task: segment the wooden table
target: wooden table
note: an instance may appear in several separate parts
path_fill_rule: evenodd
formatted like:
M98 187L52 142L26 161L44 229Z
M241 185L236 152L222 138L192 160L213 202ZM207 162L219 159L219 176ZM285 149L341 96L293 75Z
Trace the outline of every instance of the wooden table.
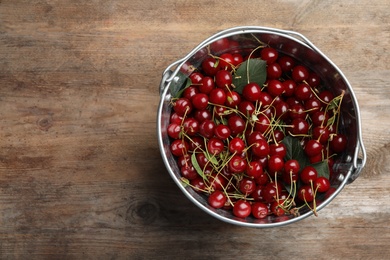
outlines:
M7 259L229 259L283 259L383 259L390 254L390 142L390 104L390 5L388 0L320 1L168 1L133 0L104 1L0 0L0 149L0 259ZM168 64L182 57L207 37L221 30L238 25L258 25L298 31L306 36L341 68L353 87L361 108L363 135L368 155L367 165L355 182L347 186L333 202L320 212L319 217L311 217L292 225L271 229L245 228L223 223L206 214L191 203L174 184L164 167L157 144L156 129L156 116L159 99L158 87L162 72Z

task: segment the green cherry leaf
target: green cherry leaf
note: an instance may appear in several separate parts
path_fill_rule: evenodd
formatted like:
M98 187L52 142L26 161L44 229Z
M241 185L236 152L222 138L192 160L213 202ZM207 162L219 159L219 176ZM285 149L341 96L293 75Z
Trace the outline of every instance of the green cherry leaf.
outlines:
M285 159L286 161L292 159L293 159L297 160L299 164L301 169L305 168L306 166L310 166L314 167L317 171L318 175L318 177L325 177L329 179L330 172L327 160L322 161L317 163L311 164L309 159L305 153L303 148L299 140L300 139L295 138L291 136L286 136L282 141L285 146L287 151Z
M194 151L191 156L191 162L193 165L193 166L198 174L204 179L206 179L206 177L199 164L196 158L196 154Z
M287 151L285 159L288 160L294 159L298 161L299 164L301 169L302 169L307 166L310 165L310 161L307 157L301 144L299 140L298 139L291 136L286 136L282 141L285 146Z
M191 184L190 183L190 182L187 178L181 177L180 179L182 183L183 186L186 187Z
M338 96L334 98L330 101L330 102L327 108L327 110L331 110L336 109L340 106L341 102L341 98L342 97Z
M208 161L210 161L213 165L218 166L218 161L216 157L214 156L212 156L208 153L204 152L204 154Z
M174 98L180 98L182 95L185 89L192 85L192 81L191 80L188 76L183 73L179 71L176 76L175 79L175 81L171 83L170 87L172 92L175 93L176 90L177 92Z
M329 179L330 172L328 162L329 161L325 160L311 165L313 167L317 170L318 176L319 177L324 177L328 179Z
M266 80L266 61L259 59L248 59L241 64L238 68L233 76L233 84L236 88L235 87L235 91L241 94L243 89L248 83L253 82L257 83L260 86L262 86Z

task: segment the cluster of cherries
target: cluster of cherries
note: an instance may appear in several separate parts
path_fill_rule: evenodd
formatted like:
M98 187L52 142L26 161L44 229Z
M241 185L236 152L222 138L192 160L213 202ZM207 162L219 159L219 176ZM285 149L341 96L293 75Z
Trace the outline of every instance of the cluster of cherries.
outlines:
M238 43L225 38L209 45L207 57L189 75L189 83L181 90L180 95L171 99L172 111L167 132L171 139L170 150L177 160L183 183L191 186L194 190L207 196L208 203L211 207L231 210L234 216L244 218L251 216L261 219L273 214L277 216L293 214L297 216L301 207L309 207L315 212L316 193L326 193L330 188L330 177L335 156L346 148L347 142L346 136L337 132L342 95L335 96L321 84L321 80L318 75L292 57L280 53L275 49L266 45L250 50L225 52L218 55L212 54L222 49L228 49ZM251 59L258 59L265 62L266 81L261 84L249 80L246 85L238 89L234 84L235 77L239 77L237 70L243 62ZM285 138L293 138L298 140L310 164L303 167L298 159L286 157L289 152L284 142ZM320 162L326 162L329 166L329 173L320 175L313 165Z

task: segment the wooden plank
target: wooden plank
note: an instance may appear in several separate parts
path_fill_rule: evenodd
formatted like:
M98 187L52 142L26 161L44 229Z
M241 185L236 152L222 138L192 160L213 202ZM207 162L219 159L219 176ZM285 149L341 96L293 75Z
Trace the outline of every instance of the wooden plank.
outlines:
M64 1L23 1L0 0L0 258L5 259L74 259L114 258L119 259L205 259L239 258L348 259L385 259L389 253L390 183L390 146L389 142L390 54L390 17L388 0L334 1L229 1L225 2L195 1ZM172 62L182 57L207 37L223 29L240 25L259 25L294 30L304 34L339 66L351 82L361 109L363 134L368 156L367 166L356 181L346 187L319 215L282 228L266 229L243 228L220 222L194 206L173 183L163 164L157 144L156 116L159 99L158 88L163 70Z

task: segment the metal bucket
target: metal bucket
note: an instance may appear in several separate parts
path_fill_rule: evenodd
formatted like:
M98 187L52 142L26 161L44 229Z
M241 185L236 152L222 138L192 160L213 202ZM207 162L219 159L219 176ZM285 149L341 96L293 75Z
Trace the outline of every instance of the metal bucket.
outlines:
M302 211L299 216L287 215L281 217L269 216L264 219L256 219L252 217L241 219L234 216L231 212L221 209L215 209L209 206L206 197L194 191L191 187L183 185L179 169L176 160L170 151L170 139L167 132L172 107L170 103L171 97L177 93L182 83L177 75L187 61L191 60L191 64L200 64L207 54L203 50L211 43L222 38L228 37L242 43L241 47L245 48L254 39L267 43L280 52L291 56L308 67L319 75L326 86L331 86L330 90L336 95L345 90L341 111L341 124L340 131L348 136L348 147L338 158L334 165L334 173L330 183L334 189L326 194L317 205L317 212L325 207L339 194L346 184L353 182L359 175L366 162L366 152L362 140L360 110L355 95L350 84L339 68L304 36L296 32L263 27L251 26L249 27L236 27L222 31L212 36L201 43L183 58L169 65L163 73L160 88L161 99L159 104L157 118L157 132L159 146L162 158L171 177L184 194L197 206L214 217L228 223L244 226L264 228L269 227L275 227L293 223L312 215L314 211L308 210Z

